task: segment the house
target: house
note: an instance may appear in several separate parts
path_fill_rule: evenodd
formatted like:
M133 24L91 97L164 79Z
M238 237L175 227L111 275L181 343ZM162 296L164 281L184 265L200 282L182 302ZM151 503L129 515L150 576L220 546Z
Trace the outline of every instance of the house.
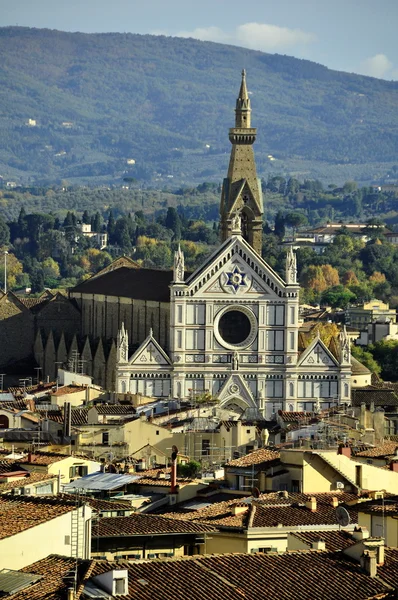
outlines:
M362 527L366 527L373 536L385 539L386 546L398 547L398 497L386 497L381 493L378 498L361 503L358 508L358 522Z
M135 513L129 516L123 516L111 518L103 517L92 526L92 548L91 557L109 560L118 560L122 559L131 560L163 558L199 554L203 554L206 547L206 535L215 531L214 527L209 524L192 522L168 518L158 515Z
M348 600L393 599L398 585L398 549L389 547L377 555L370 544L366 547L362 544L363 559L356 554L351 558L343 552L307 551L291 552L280 555L263 553L184 557L177 559L165 559L149 561L121 561L117 563L101 560L82 560L77 562L77 585L78 595L74 595L69 577L74 567L74 562L66 556L53 555L29 565L20 571L15 572L15 579L7 573L9 600L42 600L46 598L80 600L92 598L133 598L139 600L195 600L202 597L211 600L222 598L239 600L243 598L263 598L265 589L268 596L274 600L286 600L288 595L296 600ZM0 591L4 584L0 573Z
M389 304L377 299L373 299L368 302L365 302L361 305L348 307L345 312L345 321L347 325L362 330L366 330L369 324L382 319L385 321L390 321L395 324L397 319L396 309L389 309Z
M91 508L72 501L68 501L52 497L33 498L24 496L8 496L0 495L0 569L21 569L35 560L44 559L51 554L58 553L79 558L90 558L90 549ZM79 540L73 539L72 522L78 532Z
M279 467L280 463L280 452L274 449L261 448L242 457L233 460L225 464L225 479L231 489L242 490L250 493L255 487L261 490L267 489L266 478L272 476L274 468Z
M284 552L288 550L289 535L301 532L338 532L340 528L336 520L336 508L341 505L345 505L352 521L348 524L345 531L353 531L357 522L356 507L348 504L357 502L358 498L353 494L339 493L315 494L311 496L297 493L277 492L228 500L212 503L210 497L182 507L176 507L179 512L165 513L168 517L198 523L208 523L217 529L206 540L206 553L222 554L232 552L254 553L259 552Z
M355 340L355 344L359 346L366 346L384 339L389 340L398 340L398 324L390 318L384 318L382 317L366 325L368 326L360 332L360 336Z

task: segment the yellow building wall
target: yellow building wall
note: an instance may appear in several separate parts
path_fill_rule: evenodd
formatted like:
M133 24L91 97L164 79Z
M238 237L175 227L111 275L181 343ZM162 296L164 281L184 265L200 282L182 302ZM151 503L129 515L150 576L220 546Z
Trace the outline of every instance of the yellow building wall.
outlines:
M71 546L66 537L71 535L71 520L72 510L70 512L55 518L49 521L26 530L13 536L0 540L0 569L7 569L18 570L44 558L51 554L58 554L67 556L71 556ZM79 557L84 558L89 558L91 537L90 527L82 526L83 536L87 535L87 540L84 536L79 546L80 550ZM86 505L84 515L85 523L91 520L91 508ZM81 515L83 510L81 507L80 511Z
M208 535L205 546L202 553L211 554L236 553L247 553L247 537L243 534L218 532L220 533L212 533Z

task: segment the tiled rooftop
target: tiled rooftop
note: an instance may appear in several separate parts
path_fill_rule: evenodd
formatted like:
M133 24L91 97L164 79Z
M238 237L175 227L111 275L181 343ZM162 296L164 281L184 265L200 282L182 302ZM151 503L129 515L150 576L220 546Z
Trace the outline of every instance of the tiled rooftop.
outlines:
M309 546L310 549L313 543L319 540L325 541L326 550L334 552L340 551L354 544L356 540L347 532L342 530L340 531L302 531L293 533L292 535Z
M398 584L398 549L386 549L385 565L378 567L377 577L369 577L358 564L345 558L339 553L312 551L290 552L283 554L237 554L191 557L131 563L127 561L112 562L96 560L78 561L78 584L76 600L83 600L84 583L96 576L116 568L128 570L128 592L120 600L218 600L227 598L231 600L256 600L267 597L276 600L366 600L386 597ZM70 583L68 576L73 569L74 561L66 557L53 555L24 568L22 572L42 575L43 579L27 588L8 597L11 600L64 600Z
M0 483L0 494L4 494L11 491L11 490L27 486L41 482L46 482L57 478L57 476L48 475L47 473L30 473L26 470L26 475L23 475L12 481Z
M255 527L276 527L280 525L287 527L293 527L311 525L336 525L335 509L332 504L332 498L337 498L339 503L353 502L358 499L354 494L340 493L336 492L306 495L307 494L290 494L286 497L277 492L264 494L257 498L248 498L234 499L213 504L189 513L166 513L167 518L173 518L210 523L219 527L235 527L240 528ZM311 497L315 497L317 501L317 508L313 512L304 505ZM352 523L357 523L357 510L347 505L347 509L350 514ZM236 506L241 507L247 506L247 510L234 515L234 510Z
M179 520L156 515L136 513L125 517L104 517L99 520L97 524L93 526L92 533L92 537L107 537L136 536L164 534L187 534L202 533L211 531L215 531L215 528L205 524Z
M356 453L356 456L363 457L374 458L381 457L379 458L395 455L398 448L398 442L391 441L387 441L382 444L376 447L372 448Z
M306 421L314 417L314 414L310 412L288 411L278 410L278 416L286 423L292 423Z
M264 448L257 450L250 453L245 456L230 461L224 466L231 467L245 467L270 462L279 459L280 455L279 451Z
M75 503L57 499L56 497L34 498L23 496L12 496L0 495L0 539L7 538L23 531L74 510Z
M111 404L95 404L95 408L98 414L103 415L134 415L136 412L135 408L131 405Z

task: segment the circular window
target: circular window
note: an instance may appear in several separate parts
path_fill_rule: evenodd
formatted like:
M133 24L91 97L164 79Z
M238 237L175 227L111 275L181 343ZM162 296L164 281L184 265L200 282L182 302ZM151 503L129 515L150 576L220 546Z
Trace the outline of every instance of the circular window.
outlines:
M238 310L230 310L222 315L219 321L218 329L221 336L228 344L236 345L245 341L249 335L251 330L251 326L250 321L246 314Z
M230 306L219 312L215 319L214 326L215 337L222 346L232 349L247 347L254 341L257 333L257 323L256 318L250 309L240 306Z

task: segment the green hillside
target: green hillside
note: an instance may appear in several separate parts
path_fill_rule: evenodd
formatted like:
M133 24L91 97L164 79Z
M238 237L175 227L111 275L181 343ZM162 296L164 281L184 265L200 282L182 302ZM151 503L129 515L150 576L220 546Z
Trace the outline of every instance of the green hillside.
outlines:
M398 159L398 83L333 71L313 62L197 40L133 34L84 34L14 27L0 28L0 176L21 183L51 183L63 180L74 183L119 183L127 176L161 187L204 181L219 181L226 171L230 146L227 133L234 120L234 102L239 88L241 67L247 68L249 88L252 94L253 123L259 130L256 152L259 174L266 177L273 173L293 174L299 178L314 177L339 183L353 177L363 182L380 179ZM28 119L36 120L36 126L27 126ZM129 166L127 159L136 160ZM269 153L276 159L270 162Z

